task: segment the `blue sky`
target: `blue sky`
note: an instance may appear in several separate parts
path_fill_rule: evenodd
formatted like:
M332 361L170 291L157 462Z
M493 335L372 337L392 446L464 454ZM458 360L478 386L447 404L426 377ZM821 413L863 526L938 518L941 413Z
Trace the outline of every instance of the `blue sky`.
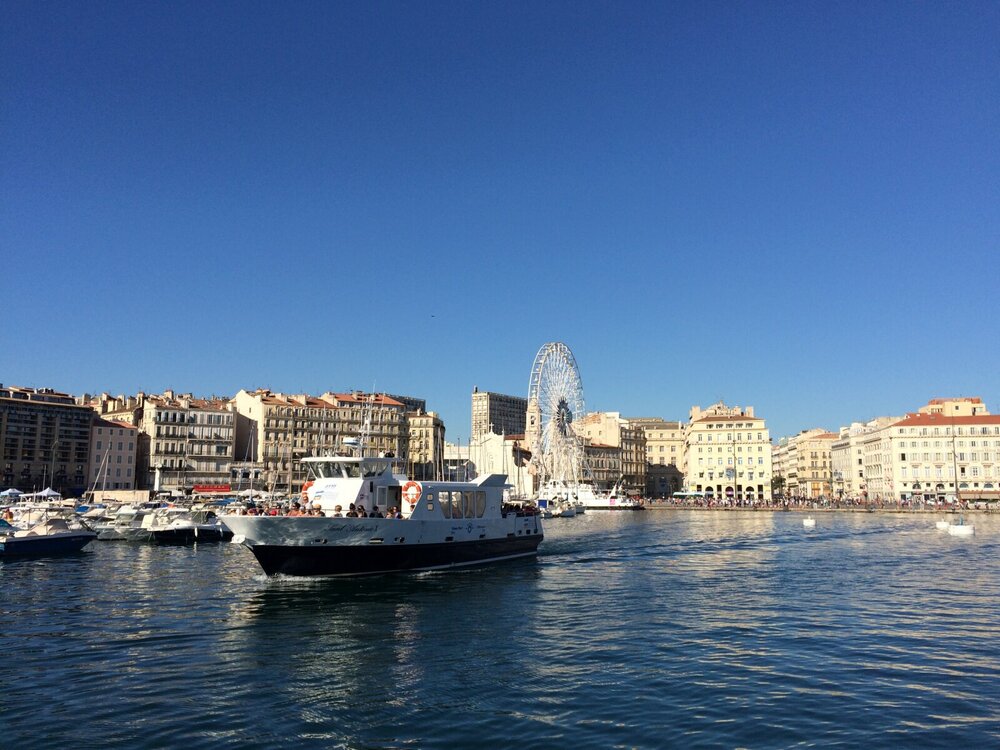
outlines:
M0 256L4 300L0 342L0 381L82 392L177 389L205 395L261 386L292 393L362 388L421 396L446 419L449 439L468 440L472 388L524 395L534 354L547 341L565 341L579 362L588 408L684 420L691 405L718 401L755 406L775 436L915 409L934 396L978 395L1000 413L1000 339L996 315L1000 268L1000 3L662 3L57 3L9 1L0 6Z

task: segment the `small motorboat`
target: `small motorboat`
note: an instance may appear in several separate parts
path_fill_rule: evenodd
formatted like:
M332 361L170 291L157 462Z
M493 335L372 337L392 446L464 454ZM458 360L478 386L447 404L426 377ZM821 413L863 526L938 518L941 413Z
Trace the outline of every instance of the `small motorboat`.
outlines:
M570 518L575 517L577 513L576 505L564 502L559 504L553 512L555 517Z
M814 528L816 524L815 519L811 517L806 517L808 518L803 519L803 526L806 528Z
M227 526L211 511L195 511L180 507L166 507L144 514L139 524L130 526L124 533L125 539L131 542L150 542L160 544L184 544L197 542L222 541L230 539L234 536Z
M936 528L939 530L947 530L951 524L948 520L941 520L936 522Z
M970 536L974 535L975 531L974 525L965 523L964 517L959 517L957 522L948 525L947 531L950 535L959 536Z
M77 553L98 535L91 530L71 527L64 518L52 518L42 521L26 529L19 529L4 521L0 521L0 559L15 557L37 557Z

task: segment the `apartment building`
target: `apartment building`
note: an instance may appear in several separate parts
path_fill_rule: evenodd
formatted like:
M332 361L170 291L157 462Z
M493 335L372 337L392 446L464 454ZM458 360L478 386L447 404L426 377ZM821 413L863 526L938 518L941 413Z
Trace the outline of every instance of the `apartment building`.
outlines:
M124 422L112 421L95 417L91 430L91 458L88 474L88 487L96 492L107 490L136 490L136 468L139 440L139 431L134 425Z
M839 499L861 497L862 490L865 485L865 473L863 443L864 438L903 418L884 416L865 422L854 422L849 426L840 429L838 438L831 443L831 463L833 471L833 496Z
M1000 417L981 413L958 415L946 409L942 412L912 413L879 432L879 463L872 462L870 475L866 476L868 496L872 498L939 500L954 498L965 501L1000 499Z
M404 404L384 394L346 393L327 392L317 397L304 394L287 395L263 389L251 392L241 389L231 401L236 414L236 457L242 463L258 467L259 477L270 490L292 494L297 493L308 478L305 468L298 463L304 456L340 453L355 449L346 447L345 440L363 440L365 455L390 455L404 459L408 451L408 428Z
M86 491L88 470L90 462L91 428L95 413L86 406L78 404L72 396L49 388L6 386L0 384L0 486L17 489L23 492L40 491L48 486L67 496L80 496Z
M526 416L528 403L526 398L483 391L474 388L472 395L471 414L471 435L473 439L488 433L505 435L512 434L524 435L526 428Z
M685 434L685 479L687 491L704 493L708 497L733 500L771 500L772 462L771 443L765 420L755 416L753 407L726 406L722 401L704 409L694 405L688 414L690 419Z
M622 465L622 452L621 447L595 442L586 437L584 448L585 461L594 487L600 489L609 489L614 487L622 481L623 474Z
M823 429L817 429L805 432L796 437L798 465L796 473L798 496L810 498L832 498L834 482L832 459L832 447L834 442L839 439L839 433L833 433Z
M647 474L645 495L649 497L666 498L683 488L684 424L678 421L668 421L658 418L639 417L635 418L629 417L629 423L642 429L645 433Z
M591 452L595 457L594 447L615 449L619 452L620 475L617 477L605 476L600 471L595 476L594 467L590 468L596 489L608 489L620 483L626 491L635 494L645 494L647 469L646 460L646 439L645 432L641 426L633 425L628 419L622 418L619 412L593 412L573 421L571 426L576 435L584 439L584 453Z
M134 425L138 430L138 447L136 459L136 488L179 493L229 491L235 443L235 419L228 400L219 397L197 398L189 393L177 394L171 389L159 394L139 393L135 396L112 397L105 393L89 403L105 420Z
M444 473L443 461L444 457L445 427L443 422L435 412L424 413L420 412L407 412L406 417L408 450L406 456L406 473L410 478L418 481L440 479Z

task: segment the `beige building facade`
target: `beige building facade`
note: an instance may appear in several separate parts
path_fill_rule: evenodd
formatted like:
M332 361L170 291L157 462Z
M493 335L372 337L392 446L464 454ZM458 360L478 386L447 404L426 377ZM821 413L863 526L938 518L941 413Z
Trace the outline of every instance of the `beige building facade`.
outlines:
M814 499L833 497L834 478L832 460L832 447L834 442L839 439L839 433L833 433L823 429L815 429L797 436L795 441L797 447L796 494L802 497Z
M135 426L124 422L118 422L95 418L91 431L91 460L89 468L88 485L98 497L103 491L136 489L136 465L138 452L139 432Z
M831 444L831 462L833 470L833 497L840 499L852 499L859 498L865 485L865 467L863 443L866 437L901 419L901 417L884 416L865 422L854 422L849 426L840 428L839 437Z
M204 492L224 492L229 490L235 440L235 419L228 400L216 397L198 398L189 393L179 394L169 389L160 394L139 393L135 396L112 397L104 393L89 404L104 419L133 425L138 429L135 480L137 489L181 493Z
M620 454L620 475L616 477L599 478L601 472L594 476L594 468L590 469L596 489L610 489L620 483L623 489L631 494L645 495L646 487L646 439L645 432L641 426L633 425L628 419L622 418L619 412L593 412L573 421L572 428L578 437L584 438L584 452L586 456L589 446L610 447L618 450Z
M954 417L946 411L942 413L913 413L879 432L880 464L872 466L872 474L868 481L868 495L873 499L916 500L941 500L956 499L963 501L1000 500L1000 416L979 413Z
M407 418L404 404L384 394L346 393L327 392L318 397L303 394L289 395L260 389L253 391L240 390L231 401L236 416L236 458L254 469L268 491L297 494L309 476L299 460L307 456L350 452L355 449L345 441L364 441L365 455L390 455L404 460L408 450Z
M619 484L622 480L623 475L622 464L622 452L620 447L601 443L597 443L585 438L584 454L591 481L594 487L602 490L612 488Z
M841 438L841 433L833 433L821 428L814 428L780 440L771 453L774 475L781 478L780 483L786 496L796 498L817 499L834 497L837 483L833 461L833 447Z
M419 481L441 479L444 473L444 459L445 425L435 412L424 413L413 412L405 414L408 432L408 445L406 473L410 479Z
M755 416L753 407L729 407L719 402L703 410L697 406L692 407L685 437L686 491L703 493L706 497L727 502L750 501L771 501L772 453L769 433L764 419Z
M681 421L667 421L662 419L641 417L628 419L629 423L644 430L646 446L646 485L645 496L652 498L665 498L682 489L684 481L684 470L683 466L685 439L685 427Z
M955 417L974 416L986 416L991 415L980 397L959 397L957 398L936 398L931 400L917 411L921 414L935 414L941 416Z
M475 388L472 394L471 413L471 435L473 439L488 433L507 435L515 434L524 435L526 428L527 398L483 391Z

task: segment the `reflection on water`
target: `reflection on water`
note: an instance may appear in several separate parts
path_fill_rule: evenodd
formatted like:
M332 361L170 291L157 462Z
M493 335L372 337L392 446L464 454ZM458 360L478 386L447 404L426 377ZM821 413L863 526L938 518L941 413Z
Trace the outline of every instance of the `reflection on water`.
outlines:
M802 743L860 746L996 746L1000 738L1000 715L996 707L1000 654L995 633L1000 625L1000 522L980 516L972 539L956 539L934 529L932 519L906 515L818 514L815 530L804 530L795 513L650 512L595 514L550 521L539 559L459 572L344 580L264 578L249 553L236 545L201 545L193 548L94 543L78 557L0 564L0 639L14 668L2 673L4 746L74 745L120 747L477 747L481 746L578 747L750 746L779 747ZM46 726L46 741L38 743L38 721Z

